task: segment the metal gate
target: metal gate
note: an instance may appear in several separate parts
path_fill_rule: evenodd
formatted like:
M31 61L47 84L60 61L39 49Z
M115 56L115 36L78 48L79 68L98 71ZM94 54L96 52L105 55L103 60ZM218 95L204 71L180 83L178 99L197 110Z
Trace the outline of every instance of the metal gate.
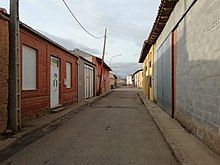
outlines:
M157 52L158 56L157 71L157 99L158 105L162 107L168 114L172 115L172 39L171 34L170 34L158 50Z
M95 87L94 84L95 86L94 79L94 67L92 67L88 65L85 64L84 67L84 74L85 78L84 76L85 88L85 99L92 97L94 97L94 91Z

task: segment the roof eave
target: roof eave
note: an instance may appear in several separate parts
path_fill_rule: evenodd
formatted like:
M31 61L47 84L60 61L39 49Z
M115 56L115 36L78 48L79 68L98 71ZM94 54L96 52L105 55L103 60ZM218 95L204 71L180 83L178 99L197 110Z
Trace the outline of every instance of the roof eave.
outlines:
M167 22L168 21L171 14L176 5L179 0L161 0L161 3L159 7L157 16L151 31L149 36L147 40L144 42L143 46L139 60L139 63L143 63L143 62L150 50L151 46L155 44L160 35L164 28Z

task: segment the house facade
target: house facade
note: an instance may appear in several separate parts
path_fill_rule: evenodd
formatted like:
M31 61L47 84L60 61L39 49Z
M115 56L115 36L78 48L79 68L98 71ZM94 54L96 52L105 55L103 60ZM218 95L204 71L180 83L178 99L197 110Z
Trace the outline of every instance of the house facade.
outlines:
M111 71L111 69L104 61L102 73L101 91L100 91L101 93L99 94L104 94L108 92L110 90L109 81L109 71ZM93 63L97 66L97 80L98 80L96 84L97 86L97 95L99 92L100 81L101 73L101 67L102 59L101 59L97 57L93 56L93 60L92 58Z
M220 145L219 141L220 137L219 133L220 131L220 83L220 52L219 54L220 47L220 28L219 24L220 16L220 1L216 0L211 1L203 0L184 0L174 1L162 0L161 3L156 20L145 46L143 46L141 57L146 57L152 45L155 45L155 68L156 72L154 77L156 98L157 104L163 108L166 112L177 119L187 129L217 152L220 153Z
M20 24L20 35L21 65L21 80L22 82L21 87L22 91L21 96L21 101L22 117L30 117L50 112L49 110L63 105L77 102L77 85L78 80L77 73L77 62L78 58L61 46L39 33L28 26L24 24Z
M101 72L101 67L102 59L91 54L90 54L78 49L76 49L72 51L72 53L82 57L91 62L96 66L96 77L95 75L96 83L96 88L95 86L96 91L96 95L99 95L100 82ZM104 61L103 65L101 85L101 89L100 94L104 94L110 90L109 83L109 71L111 71L111 69Z
M77 102L77 81L78 83L77 63L78 57L74 55L66 49L25 24L20 23L20 67L21 109L21 115L22 121L31 119L49 113L53 109L60 106ZM9 15L6 13L0 13L0 22L1 26L0 33L1 43L0 48L2 53L0 63L1 72L0 76L4 76L0 80L2 81L0 90L2 95L0 101L1 120L0 122L1 132L4 132L8 121L8 83L8 73L9 75L8 67L9 55L8 51L9 43L8 39L9 37Z
M120 79L122 78L117 77L117 87L126 86L126 80L124 79Z
M112 89L116 88L117 86L117 77L114 73L110 72L109 75L109 86L110 84L109 88Z
M83 101L86 99L96 96L96 73L96 65L95 65L91 62L87 60L81 56L79 56L78 65L78 102Z
M127 86L132 87L133 85L132 78L132 74L128 75L126 78L126 82Z
M137 88L142 89L143 87L143 69L139 69L141 70L137 70L135 73L134 72L132 76L133 86Z
M139 60L143 63L143 92L150 100L154 101L156 100L155 97L154 87L155 89L154 82L154 73L155 75L154 68L154 45L152 45L150 49L148 54L147 54L145 58Z
M155 100L154 89L154 72L155 74L154 69L154 46L153 44L149 52L147 57L144 62L144 63L146 67L145 66L146 71L145 69L145 75L147 80L146 87L148 87L148 98L153 101Z

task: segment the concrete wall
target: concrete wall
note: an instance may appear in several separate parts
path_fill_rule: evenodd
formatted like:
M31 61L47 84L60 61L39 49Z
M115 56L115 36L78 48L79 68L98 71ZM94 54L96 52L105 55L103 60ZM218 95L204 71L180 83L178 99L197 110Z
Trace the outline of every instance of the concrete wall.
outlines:
M1 12L0 15L0 58L0 95L1 93L0 100L0 133L3 133L5 130L7 125L8 117L8 113L7 109L8 103L8 82L9 74L8 70L9 58L9 23L2 15L1 17Z
M202 140L206 142L217 151L220 152L220 138L219 134L220 122L220 0L209 1L201 0L196 2L196 3L184 19L179 25L177 29L177 43L176 52L177 58L176 65L177 63L176 77L177 81L176 88L176 118L182 122L185 126Z
M220 153L220 137L219 132L220 124L220 38L220 1L218 0L209 1L205 0L198 0L192 7L175 29L176 47L176 90L176 95L175 99L176 103L176 107L175 118L181 122L185 127L203 141L207 143L213 149ZM180 0L177 4L168 21L156 44L156 50L158 50L160 46L165 40L168 35L169 35L185 12L193 2L193 0ZM157 56L154 62L157 62Z

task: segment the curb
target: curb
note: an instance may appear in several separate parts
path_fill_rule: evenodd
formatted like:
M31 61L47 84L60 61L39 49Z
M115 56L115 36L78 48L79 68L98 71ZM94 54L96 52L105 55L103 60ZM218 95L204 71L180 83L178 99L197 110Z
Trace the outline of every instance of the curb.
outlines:
M158 121L151 111L149 106L145 100L146 98L147 100L146 96L144 96L142 92L139 92L138 94L142 102L146 108L149 113L151 117L154 121L155 122L157 127L160 131L163 137L168 145L168 146L171 150L172 153L174 157L177 161L178 163L183 164L188 164L188 163L184 157L182 153L171 139L166 132L166 131L163 127Z
M156 104L152 101L147 98L142 92L138 92L139 96L153 120L155 121L156 125L164 138L173 155L176 159L178 163L186 165L190 165L194 164L205 165L210 164L215 165L219 165L220 163L220 157L207 146L196 137L192 134L187 132L183 126L175 119L170 116L162 109Z

